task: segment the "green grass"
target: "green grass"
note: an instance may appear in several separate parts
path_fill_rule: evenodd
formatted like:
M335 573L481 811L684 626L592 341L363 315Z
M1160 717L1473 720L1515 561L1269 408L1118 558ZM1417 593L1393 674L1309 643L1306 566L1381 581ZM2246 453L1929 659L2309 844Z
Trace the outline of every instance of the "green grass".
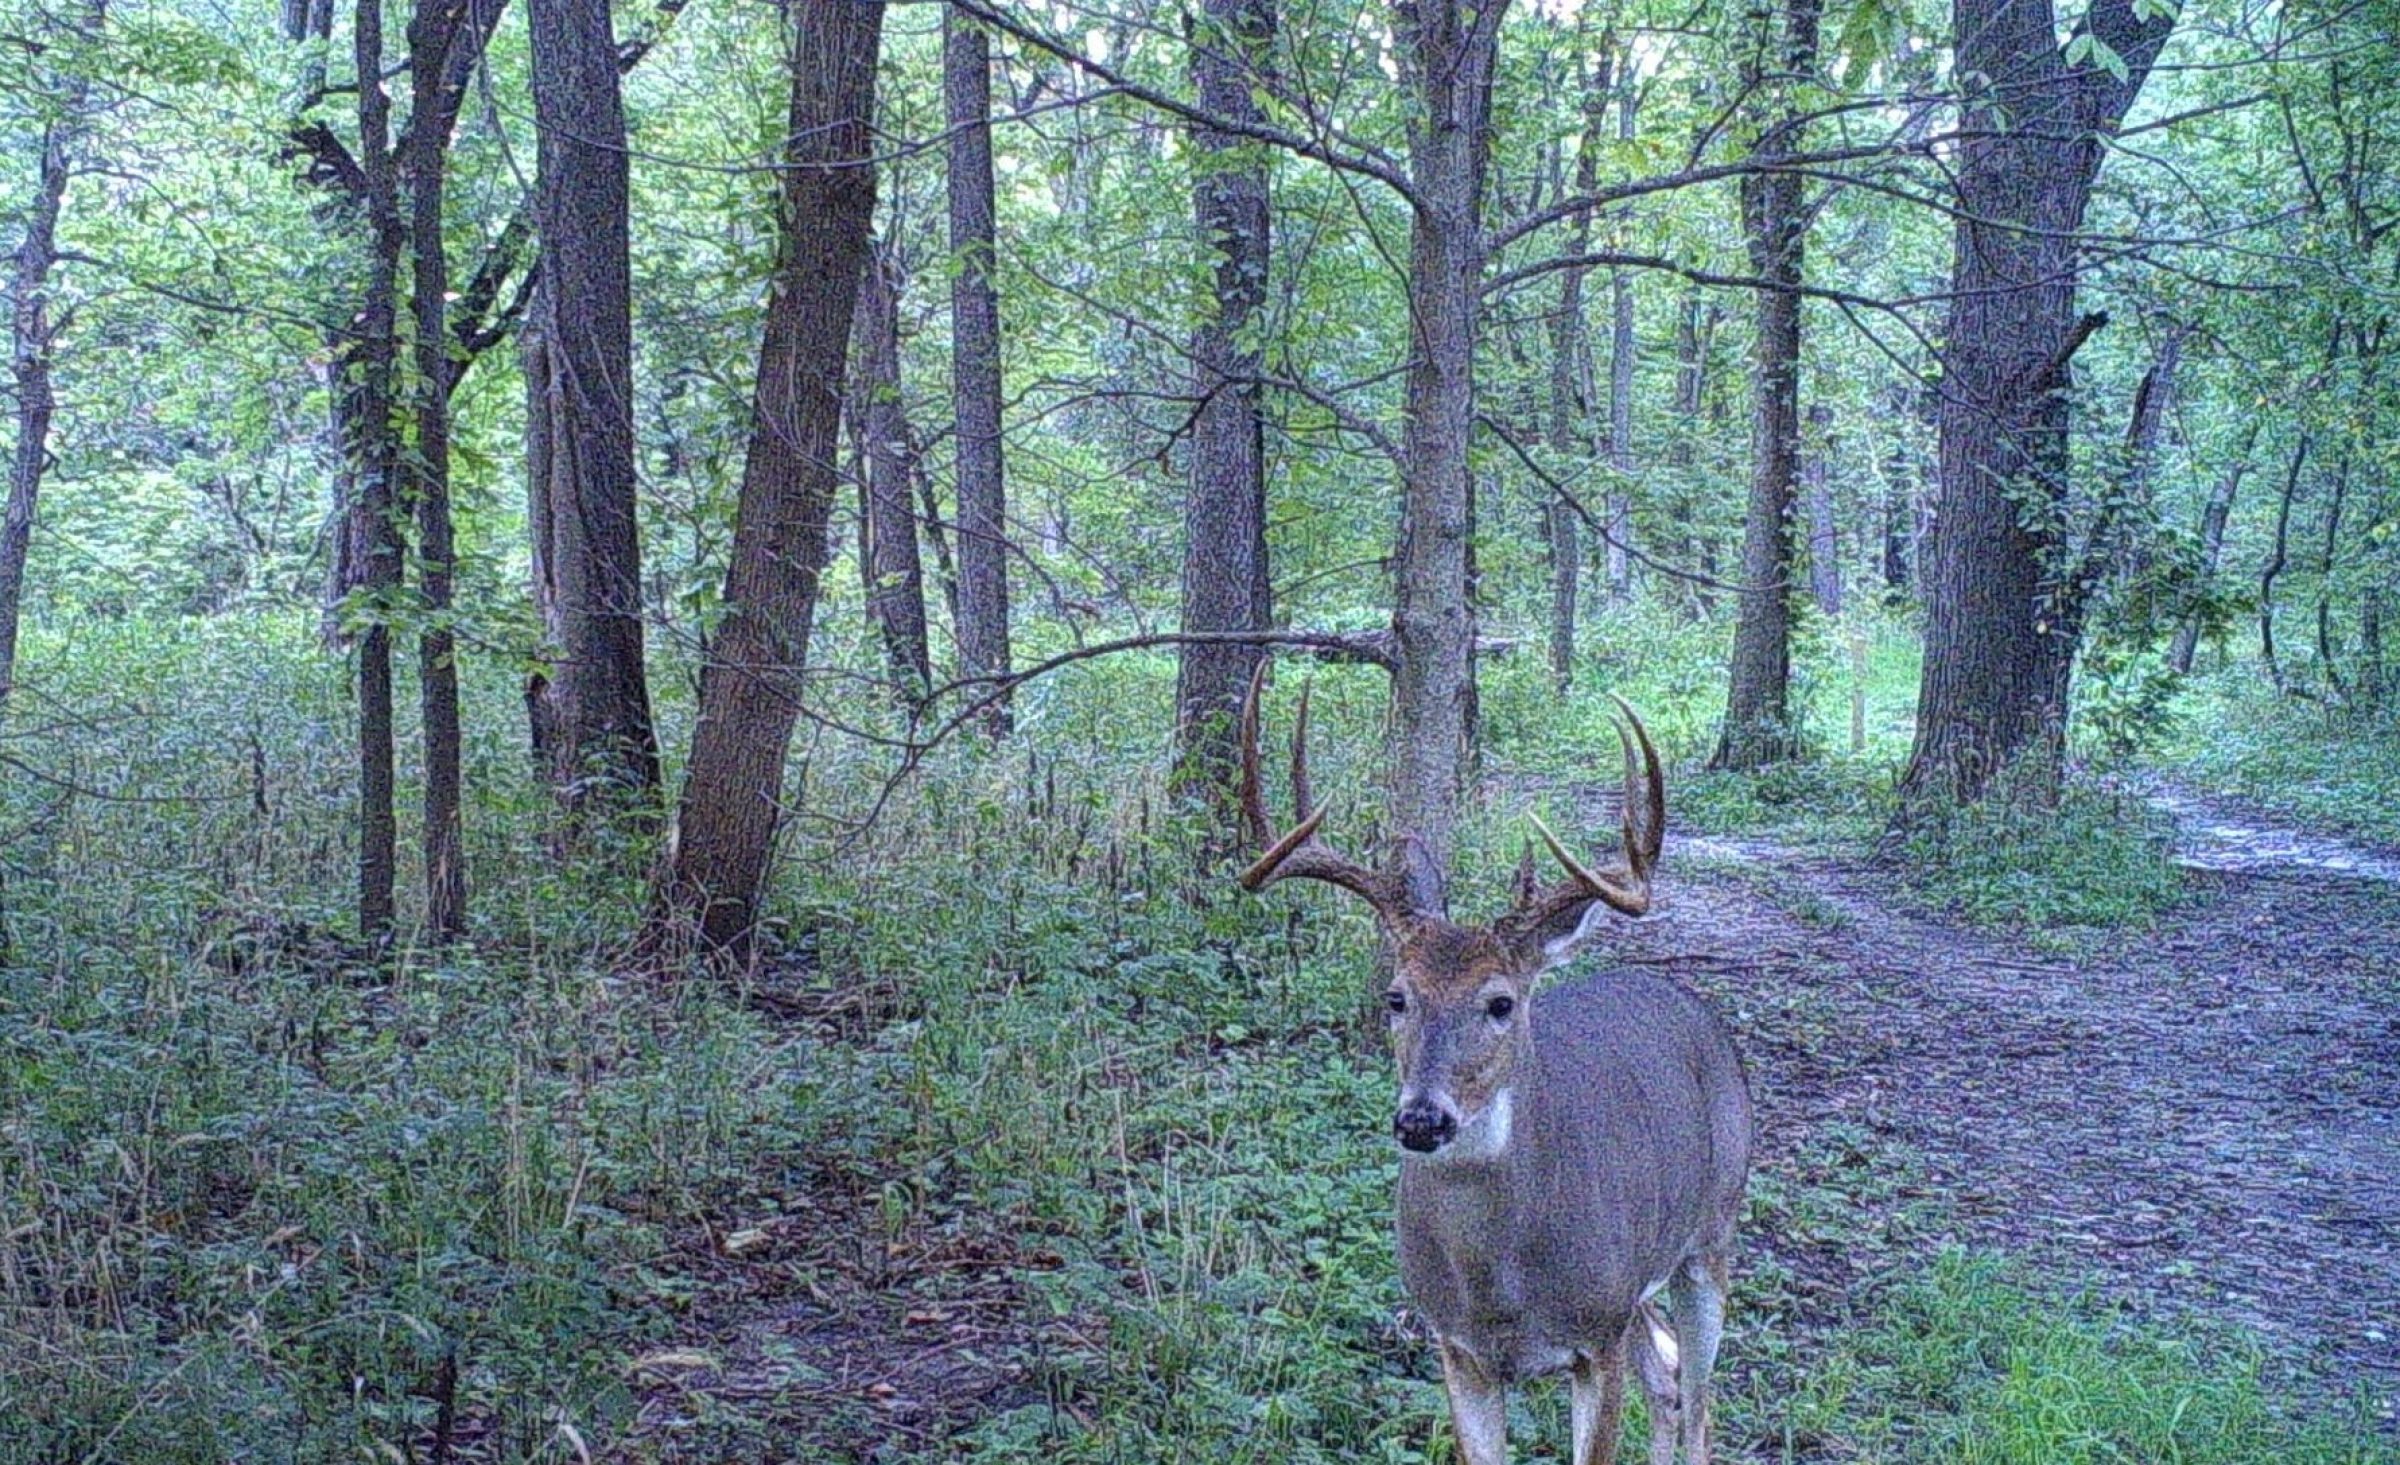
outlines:
M2173 822L2133 796L2072 783L2058 802L2022 797L2002 781L1977 806L1933 814L1899 852L1909 879L1926 897L1976 924L2047 934L2068 927L2146 927L2192 897L2172 853Z
M562 1461L622 1438L638 1404L628 1362L695 1329L694 1239L780 1213L832 1176L868 1185L890 1234L970 1216L1057 1261L1020 1276L1028 1318L1073 1324L1032 1358L1040 1401L1004 1407L926 1460L1448 1461L1433 1359L1402 1326L1389 1238L1388 1070L1369 1007L1374 933L1358 910L1307 891L1254 900L1186 889L1183 833L1164 812L1154 716L1173 671L1164 657L1063 674L1018 708L1044 753L946 754L854 845L839 824L802 824L778 882L776 917L811 936L814 959L785 980L899 993L891 1022L838 1038L768 1016L732 988L627 984L608 973L639 896L625 870L550 859L541 797L527 785L506 674L469 669L478 944L365 969L316 936L347 899L347 736L340 679L298 625L179 622L46 628L10 751L60 780L0 783L13 950L0 989L0 1462L425 1459L445 1357L457 1360L458 1460ZM2393 1460L2349 1419L2286 1425L2239 1353L2117 1324L2104 1311L1930 1252L1940 1226L1886 1155L1828 1132L1796 1178L1761 1176L1752 1227L1800 1245L1869 1250L1893 1282L1846 1327L1808 1316L1801 1291L1758 1245L1746 1257L1723 1425L1736 1457L1899 1460ZM675 1435L684 1460L826 1459L807 1431L844 1422L729 1398ZM1321 782L1347 818L1365 807L1381 689L1344 671L1319 678ZM811 809L847 817L872 798L875 763L833 739L803 746ZM1528 1391L1519 1440L1564 1441L1560 1390ZM1504 695L1494 697L1495 743L1528 762L1549 755ZM1468 834L1472 849L1512 847L1515 801L1497 801ZM1598 735L1601 703L1583 692L1566 715Z
M2275 695L2256 666L2238 664L2223 671L2194 679L2186 689L2172 740L2156 760L2162 769L2204 790L2230 793L2315 827L2400 847L2400 709L2356 712Z

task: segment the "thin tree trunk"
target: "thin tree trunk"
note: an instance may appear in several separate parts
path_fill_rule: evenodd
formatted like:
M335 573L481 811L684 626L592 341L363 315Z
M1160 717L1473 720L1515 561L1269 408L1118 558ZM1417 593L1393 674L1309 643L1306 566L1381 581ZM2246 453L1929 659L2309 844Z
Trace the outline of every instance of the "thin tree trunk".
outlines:
M1741 185L1742 222L1753 272L1769 284L1754 293L1757 320L1753 351L1752 468L1745 523L1739 610L1729 666L1726 716L1712 767L1751 770L1797 756L1800 744L1788 703L1793 553L1791 539L1800 432L1798 393L1806 220L1800 174L1778 171L1747 175ZM1794 85L1814 72L1821 0L1786 0L1779 53L1763 13L1745 86L1757 91L1773 56ZM1800 109L1786 88L1774 124L1761 138L1757 151L1769 159L1801 143Z
M2325 518L2319 565L2319 577L2315 619L2316 645L2318 661L2329 689L2338 697L2347 697L2347 690L2332 643L2330 604L2340 528L2344 513L2350 477L2351 457L2346 445L2337 461Z
M933 685L922 574L910 482L918 467L902 394L899 353L899 299L903 287L897 250L886 243L862 272L856 331L858 430L863 441L865 469L861 482L861 545L859 560L865 584L867 614L882 639L897 698L913 713Z
M1701 494L1695 482L1695 447L1700 431L1710 355L1718 311L1712 304L1705 312L1697 287L1687 292L1679 306L1676 339L1676 367L1673 407L1677 428L1669 459L1678 479L1678 520L1685 525L1686 540L1703 573L1713 578L1715 567L1714 539L1700 519ZM1704 620L1715 612L1714 596L1706 583L1690 582L1689 615Z
M2248 420L2239 449L2203 505L2199 534L2198 592L2207 593L2217 574L2227 522L2241 481L2247 473L2260 428L2260 419L2254 415ZM2188 613L2178 625L2168 656L2169 666L2178 676L2191 673L2201 629L2200 616Z
M1631 272L1621 268L1611 273L1612 317L1608 447L1613 483L1606 505L1609 533L1606 554L1606 577L1611 601L1620 605L1630 602L1632 592L1631 561L1631 483L1635 465L1632 443L1632 401L1637 346L1635 308ZM1627 143L1635 139L1638 97L1633 70L1633 55L1628 49L1618 72L1618 139Z
M960 599L957 633L962 673L972 677L1004 677L1010 666L1007 513L1003 471L1001 359L996 282L995 203L990 128L990 62L988 37L980 25L952 6L944 12L943 65L949 142L947 187L951 249L955 268L952 291L958 547ZM1006 732L1009 723L1006 701L994 701L985 728L995 735Z
M2260 575L2259 610L2261 658L2273 686L2280 692L2289 690L2277 653L2274 619L2274 590L2276 582L2286 567L2291 513L2304 465L2312 446L2311 434L2304 430L2296 445L2279 499L2271 551Z
M1843 607L1838 525L1832 491L1830 463L1834 448L1831 436L1832 409L1822 403L1810 406L1807 415L1812 432L1801 456L1802 497L1808 518L1810 554L1810 586L1819 613L1829 619L1839 619Z
M57 231L90 96L90 77L80 72L56 79L55 111L42 126L38 145L34 196L11 270L11 361L15 392L16 431L4 520L0 518L0 715L4 715L13 689L25 578L40 489L50 461L48 434L56 406L50 364L58 327L49 317L49 277L57 256ZM79 24L94 40L105 19L104 8L95 2Z
M1590 341L1585 311L1586 268L1575 266L1561 271L1560 296L1552 328L1548 434L1554 452L1575 459L1584 459L1590 446L1586 429L1593 397ZM1546 500L1544 519L1550 551L1551 601L1549 652L1554 685L1563 692L1572 685L1582 563L1583 526L1580 515L1561 497ZM1599 68L1584 87L1583 118L1572 185L1576 195L1590 195L1598 187L1598 157L1612 84L1615 43L1611 35L1599 44ZM1590 252L1592 211L1586 207L1571 215L1568 254L1579 255Z
M465 932L467 892L463 835L462 734L452 613L455 558L449 484L449 381L451 376L448 267L443 225L448 146L471 59L453 54L461 46L479 49L487 30L452 0L419 0L408 31L413 114L397 163L409 201L407 243L412 265L415 384L412 404L416 439L401 476L417 520L420 591L426 623L418 638L424 766L421 842L428 932L437 941L455 940ZM496 20L496 0L483 1Z
M347 424L353 436L347 455L354 473L353 540L359 547L358 585L370 601L368 625L359 641L358 681L360 794L359 921L362 936L375 941L388 939L396 916L397 841L390 611L402 574L403 545L398 520L399 444L394 426L398 269L406 238L390 136L390 100L383 87L358 87L359 158L367 237L367 274L345 376L357 383ZM382 0L358 0L354 24L355 74L366 78L382 75Z
M1398 659L1392 722L1388 826L1396 840L1390 856L1422 908L1444 908L1463 772L1475 627L1467 574L1472 488L1469 450L1475 424L1474 360L1485 249L1482 219L1490 141L1490 100L1504 0L1470 11L1457 0L1420 0L1400 12L1403 79L1410 89L1409 168L1420 206L1413 213L1409 278L1411 342L1404 396L1402 525L1397 548L1394 625Z
M2120 0L2097 0L2076 28L2112 50L2121 70L2068 59L2050 0L1954 0L1955 70L1989 83L1967 93L1955 172L1959 204L1948 328L1943 332L1940 488L1916 743L1903 779L1892 844L1935 808L1978 800L1995 776L2032 750L2035 794L2055 794L2063 765L2066 701L2076 646L2055 563L2065 546L2051 510L2067 494L2073 357L2105 317L2076 314L2076 287L2083 216L2111 134L2137 95L2173 24L2173 11Z
M535 323L526 333L529 481L535 597L553 660L533 692L544 733L539 758L555 795L572 815L595 801L641 811L655 807L661 773L646 678L633 416L629 179L619 57L606 0L529 0L537 152L536 211L541 244Z
M754 406L724 599L727 613L701 673L699 711L670 860L655 888L642 946L656 960L696 945L712 958L746 964L752 952L769 857L779 820L789 739L804 697L804 676L834 493L846 360L861 272L868 265L876 184L871 123L883 7L844 0L793 0L792 87L778 218L779 244L760 349Z
M1237 137L1204 127L1195 130L1200 157L1195 185L1195 219L1203 250L1214 256L1213 291L1193 335L1194 389L1202 400L1192 423L1181 590L1181 626L1189 632L1263 631L1271 624L1259 319L1265 303L1271 257L1269 185L1264 154ZM1178 650L1177 725L1179 783L1213 810L1221 832L1237 828L1237 721L1247 685L1263 650L1255 646L1185 644ZM1252 125L1265 119L1256 97L1266 89L1262 70L1276 30L1272 0L1206 0L1190 52L1199 103L1212 114Z

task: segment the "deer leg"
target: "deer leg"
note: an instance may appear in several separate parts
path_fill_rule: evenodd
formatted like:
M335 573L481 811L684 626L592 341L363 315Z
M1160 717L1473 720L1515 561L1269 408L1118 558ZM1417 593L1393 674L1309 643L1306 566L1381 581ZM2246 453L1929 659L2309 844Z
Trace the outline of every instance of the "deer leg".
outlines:
M1440 1345L1444 1378L1462 1465L1506 1465L1506 1386L1490 1376L1471 1355L1443 1340Z
M1677 1365L1678 1347L1673 1332L1651 1303L1641 1304L1628 1330L1627 1341L1647 1403L1651 1437L1650 1454L1651 1465L1674 1465L1680 1420L1680 1402Z
M1723 1256L1695 1257L1681 1267L1671 1292L1673 1319L1679 1355L1678 1375L1684 1451L1688 1465L1708 1465L1710 1454L1708 1396L1715 1357L1723 1335L1727 1287L1726 1265Z
M1621 1337L1596 1353L1577 1356L1571 1376L1571 1403L1573 1446L1570 1458L1574 1465L1615 1465L1622 1418L1626 1341Z

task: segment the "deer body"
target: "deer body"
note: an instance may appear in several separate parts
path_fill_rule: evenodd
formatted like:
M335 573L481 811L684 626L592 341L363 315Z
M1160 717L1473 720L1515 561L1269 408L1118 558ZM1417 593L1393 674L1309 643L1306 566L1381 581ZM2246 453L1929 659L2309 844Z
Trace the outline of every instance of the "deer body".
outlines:
M1532 822L1567 874L1548 888L1536 883L1530 847L1517 872L1513 908L1489 924L1457 925L1445 913L1442 876L1403 830L1389 869L1357 865L1317 838L1326 810L1311 807L1305 759L1307 696L1301 697L1291 774L1299 824L1274 838L1258 776L1258 678L1242 723L1244 818L1262 852L1239 879L1251 891L1283 878L1315 879L1344 888L1374 907L1391 954L1393 980L1385 995L1400 1083L1393 1128L1401 1149L1397 1247L1403 1286L1437 1338L1461 1455L1468 1465L1505 1465L1507 1387L1547 1372L1571 1374L1574 1465L1610 1465L1615 1456L1625 1365L1634 1365L1650 1404L1652 1465L1708 1465L1708 1387L1723 1326L1729 1256L1748 1168L1752 1113L1742 1067L1728 1031L1699 996L1669 979L1631 971L1588 975L1535 995L1535 980L1594 938L1609 912L1638 917L1651 909L1651 873L1663 848L1664 778L1654 746L1629 707L1620 730L1626 761L1622 862L1599 870L1584 866L1537 818Z
M1496 1154L1450 1153L1484 1139L1470 1128L1441 1151L1402 1158L1397 1207L1398 1252L1403 1288L1436 1335L1502 1385L1557 1371L1622 1339L1645 1299L1668 1292L1689 1265L1725 1254L1747 1173L1751 1113L1741 1066L1724 1028L1696 995L1668 980L1643 973L1587 975L1544 991L1526 1022L1530 1064L1504 1091L1508 1134Z

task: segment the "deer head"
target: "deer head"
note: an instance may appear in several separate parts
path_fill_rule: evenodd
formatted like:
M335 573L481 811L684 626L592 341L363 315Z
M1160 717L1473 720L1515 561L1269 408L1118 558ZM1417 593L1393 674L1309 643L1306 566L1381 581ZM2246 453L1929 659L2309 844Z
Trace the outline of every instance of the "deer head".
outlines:
M1535 816L1527 816L1565 877L1543 886L1529 842L1515 874L1513 907L1486 925L1454 924L1429 895L1440 883L1425 876L1423 846L1403 830L1397 870L1364 866L1336 852L1319 837L1327 808L1312 805L1306 759L1309 692L1303 690L1292 739L1291 772L1296 825L1274 838L1260 779L1259 705L1266 664L1262 660L1243 709L1240 804L1259 856L1237 879L1251 892L1286 878L1314 879L1341 887L1371 905L1395 953L1393 981L1385 997L1401 1081L1394 1131L1404 1148L1426 1155L1447 1151L1453 1159L1488 1158L1507 1148L1511 1083L1528 1050L1533 982L1541 973L1569 958L1596 931L1602 910L1641 916L1651 905L1650 874L1661 851L1665 819L1664 780L1657 753L1638 716L1620 698L1618 731L1626 763L1621 863L1598 870L1584 864Z

